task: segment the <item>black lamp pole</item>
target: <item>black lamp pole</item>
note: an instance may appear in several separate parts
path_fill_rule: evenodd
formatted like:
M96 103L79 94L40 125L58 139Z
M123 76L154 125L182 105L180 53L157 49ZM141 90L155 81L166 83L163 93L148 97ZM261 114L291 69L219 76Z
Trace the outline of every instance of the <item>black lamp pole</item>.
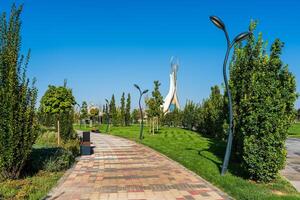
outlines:
M143 114L141 104L141 100L142 96L148 92L148 90L144 90L143 93L140 88L137 84L134 84L134 87L138 89L140 94L139 101L140 116L141 118L140 133L140 140L144 139L143 138Z
M240 42L245 39L249 37L252 33L250 32L244 32L236 36L232 42L230 41L229 36L224 23L223 23L221 19L216 16L210 16L210 19L215 26L224 31L227 42L227 49L224 60L223 67L223 75L227 93L228 97L229 120L229 132L227 144L226 151L222 167L221 175L223 175L226 173L230 157L232 145L233 137L233 131L234 133L233 126L233 112L232 101L231 92L228 83L227 75L226 71L226 67L230 51L234 44Z
M109 114L110 116L109 111L109 101L106 99L105 98L106 104L106 108L107 122L106 133L108 133L110 124L110 118Z

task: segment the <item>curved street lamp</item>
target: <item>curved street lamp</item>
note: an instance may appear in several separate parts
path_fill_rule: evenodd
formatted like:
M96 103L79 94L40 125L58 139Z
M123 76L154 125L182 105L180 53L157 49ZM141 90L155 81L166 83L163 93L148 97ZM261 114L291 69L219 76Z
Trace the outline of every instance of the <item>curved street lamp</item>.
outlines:
M141 104L141 100L142 96L148 92L148 90L144 90L143 93L140 88L137 84L134 84L134 87L138 89L140 94L139 101L140 116L141 118L140 132L140 136L139 137L141 141L143 138L143 114Z
M107 117L105 118L107 118L107 122L106 133L108 133L110 124L110 118L109 114L110 116L109 111L109 103L108 99L105 99L106 103L106 113Z
M216 16L210 16L210 19L215 26L224 31L227 42L227 49L224 60L223 67L223 75L227 93L228 97L229 120L229 132L227 144L226 151L222 167L221 175L223 175L226 173L230 157L232 145L233 137L233 112L232 101L231 92L228 83L226 68L227 63L229 54L232 47L237 43L248 38L252 33L250 32L245 32L241 33L235 37L233 41L231 43L225 25L222 21L221 19Z

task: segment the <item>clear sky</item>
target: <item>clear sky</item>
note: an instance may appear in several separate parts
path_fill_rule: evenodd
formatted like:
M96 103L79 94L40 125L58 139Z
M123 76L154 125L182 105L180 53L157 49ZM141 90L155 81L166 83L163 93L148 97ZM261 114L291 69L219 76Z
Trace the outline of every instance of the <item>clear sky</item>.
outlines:
M184 105L187 99L199 102L209 95L211 85L222 84L222 64L226 45L223 33L209 21L209 15L216 15L223 19L232 38L239 33L247 30L250 19L259 20L258 32L263 32L263 38L271 43L275 38L279 38L286 43L283 52L283 61L289 65L290 69L296 76L298 86L300 82L300 2L296 0L239 1L175 0L125 0L121 1L113 0L41 0L0 0L0 12L9 11L12 3L24 3L24 8L22 16L23 25L22 32L22 49L24 53L31 47L32 54L28 72L29 77L37 77L37 84L40 98L49 84L62 85L65 77L68 81L68 86L72 88L76 99L80 103L84 100L98 104L103 104L105 98L110 98L114 92L118 101L123 91L132 94L133 102L135 107L138 98L133 83L138 83L142 88L153 89L153 80L158 80L162 83L161 92L165 97L168 91L170 66L169 61L171 56L179 56L181 64L178 74L178 92L180 104ZM300 107L298 100L296 107Z

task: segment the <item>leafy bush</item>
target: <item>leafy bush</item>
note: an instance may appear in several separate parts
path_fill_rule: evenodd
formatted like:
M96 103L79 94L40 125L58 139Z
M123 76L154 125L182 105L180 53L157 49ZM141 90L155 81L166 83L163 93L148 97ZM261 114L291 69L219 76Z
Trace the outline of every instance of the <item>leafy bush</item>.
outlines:
M166 125L170 127L172 126L174 127L178 127L182 125L182 113L179 109L175 108L174 111L170 112L165 114L162 121L164 125Z
M36 127L35 105L36 103L37 91L33 84L31 88L29 85L29 81L26 77L26 70L30 55L29 52L26 58L20 55L21 39L20 33L21 27L20 15L23 7L16 8L13 4L11 11L8 22L7 22L5 13L2 14L0 20L0 104L0 178L9 178L13 179L18 178L23 167L30 153L37 134Z
M41 170L49 171L50 172L54 172L63 170L67 169L74 163L75 159L74 155L70 151L63 148L54 147L52 148L34 148L32 152L26 165L24 173L27 174L31 174L36 173Z
M43 165L43 169L50 172L56 172L67 169L74 163L75 159L71 152L67 150L63 149L58 149L53 156L50 157Z
M67 150L71 152L74 157L75 157L79 156L80 152L80 143L78 139L72 139L74 140L69 140L64 143L63 143L62 147Z
M238 46L235 50L231 67L231 84L234 105L235 123L235 152L240 152L239 156L243 163L243 167L248 173L251 179L266 182L270 181L276 177L279 170L283 168L286 156L285 144L288 129L295 118L294 107L294 103L296 99L296 88L295 77L289 72L287 67L282 62L280 58L283 43L277 38L271 47L270 55L267 55L266 46L262 39L261 33L257 40L252 35L245 46ZM257 23L252 23L250 27L250 32L255 29Z

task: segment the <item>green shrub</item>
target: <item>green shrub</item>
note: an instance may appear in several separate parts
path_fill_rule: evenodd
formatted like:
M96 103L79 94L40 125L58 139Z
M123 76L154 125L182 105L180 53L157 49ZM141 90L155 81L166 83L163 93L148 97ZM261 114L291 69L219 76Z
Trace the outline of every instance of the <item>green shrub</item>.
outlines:
M75 157L79 156L80 152L80 143L78 139L74 139L72 140L68 140L67 142L63 143L62 147L67 150L71 152L74 157Z
M294 103L296 99L296 88L295 77L289 72L287 67L282 62L280 58L283 43L277 39L271 46L270 55L267 55L266 46L262 39L261 33L257 40L252 35L245 46L238 46L235 50L231 67L231 84L234 105L235 123L235 152L238 152L244 168L248 173L251 179L266 182L270 181L276 177L279 170L283 168L286 156L285 144L288 129L295 118L294 107ZM250 31L255 30L256 24L252 23L250 27Z
M75 159L71 151L65 149L60 147L54 147L50 148L33 148L33 150L26 165L24 172L24 174L33 174L38 172L41 170L43 170L51 172L55 172L67 169L74 163Z
M53 156L52 156L47 160L45 161L43 165L43 169L50 172L56 172L67 169L74 163L75 159L71 152L67 150L62 149L58 149Z

